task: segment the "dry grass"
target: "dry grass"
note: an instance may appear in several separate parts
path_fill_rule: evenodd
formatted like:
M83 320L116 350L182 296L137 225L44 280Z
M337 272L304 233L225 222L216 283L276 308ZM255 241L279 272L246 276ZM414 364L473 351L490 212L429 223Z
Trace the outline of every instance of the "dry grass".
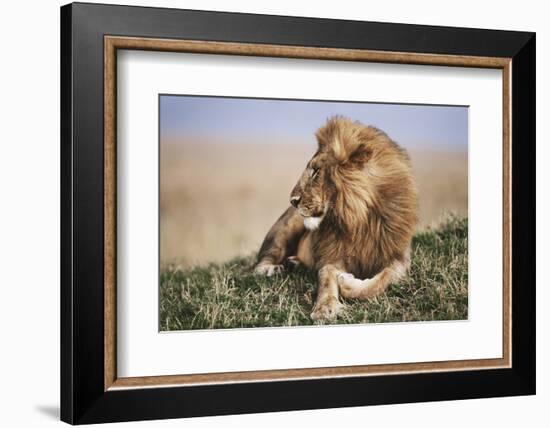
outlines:
M174 266L166 266L161 274L160 303L160 330L178 330L224 328L238 328L311 325L310 313L315 299L316 277L314 272L305 269L268 278L252 274L254 256L238 258L222 264L213 264L187 269ZM340 324L444 320L463 320L468 318L468 271L467 218L452 218L436 229L430 229L416 234L413 240L410 276L399 283L391 285L386 293L367 302L351 300L345 302L345 309L336 322Z
M238 142L186 141L182 142L162 141L161 146L161 193L160 197L161 217L160 228L161 266L169 265L187 268L213 262L220 263L238 257L247 257L257 251L268 229L288 205L289 193L315 149L315 143L289 142L278 143L262 142L242 143ZM438 152L417 150L410 153L420 192L421 229L437 224L444 213L450 212L467 216L467 154L463 152Z

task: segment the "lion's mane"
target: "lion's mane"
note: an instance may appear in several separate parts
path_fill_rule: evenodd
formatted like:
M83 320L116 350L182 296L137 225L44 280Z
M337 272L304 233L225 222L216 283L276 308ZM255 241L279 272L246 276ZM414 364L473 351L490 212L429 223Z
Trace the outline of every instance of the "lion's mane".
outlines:
M316 134L319 145L319 152L324 153L324 161L328 176L324 183L326 193L332 195L325 217L318 230L313 233L311 250L315 266L319 268L336 260L342 260L347 270L357 276L370 277L396 260L408 260L410 246L418 215L417 191L408 154L379 129L340 117L332 117Z

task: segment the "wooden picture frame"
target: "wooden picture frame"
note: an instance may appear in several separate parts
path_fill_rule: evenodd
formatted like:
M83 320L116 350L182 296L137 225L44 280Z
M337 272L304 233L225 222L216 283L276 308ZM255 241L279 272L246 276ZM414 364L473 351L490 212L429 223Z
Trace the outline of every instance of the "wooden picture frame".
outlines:
M535 34L529 33L240 14L84 4L74 4L61 7L61 186L62 196L61 275L61 419L72 424L241 413L529 394L535 393L535 208ZM397 364L333 367L126 378L116 376L116 53L118 49L374 62L490 68L502 70L503 82L503 291L502 358Z

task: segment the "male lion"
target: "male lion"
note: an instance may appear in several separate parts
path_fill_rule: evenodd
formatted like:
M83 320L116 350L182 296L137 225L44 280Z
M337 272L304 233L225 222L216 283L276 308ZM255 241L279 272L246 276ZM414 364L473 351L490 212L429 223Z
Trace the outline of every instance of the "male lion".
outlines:
M290 195L291 205L270 229L260 249L255 273L269 275L284 270L284 266L302 264L318 271L318 287L317 298L311 316L313 320L330 320L335 318L342 306L338 297L368 299L382 293L390 283L398 281L406 275L410 264L410 244L417 220L417 192L407 152L378 129L337 116L330 119L317 132L318 148Z

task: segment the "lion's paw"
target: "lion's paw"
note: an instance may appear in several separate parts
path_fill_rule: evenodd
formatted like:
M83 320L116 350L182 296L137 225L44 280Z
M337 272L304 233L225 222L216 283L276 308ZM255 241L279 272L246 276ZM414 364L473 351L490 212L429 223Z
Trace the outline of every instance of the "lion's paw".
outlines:
M255 268L254 270L255 274L262 275L264 275L268 277L273 276L273 275L282 273L284 270L284 266L282 265L276 265L268 263L259 263Z
M322 302L317 302L310 316L313 321L332 321L336 319L338 314L342 309L344 305L335 297L331 297Z
M284 264L285 269L289 270L290 271L294 270L300 267L302 263L301 263L300 259L296 256L290 256L285 259Z
M338 274L337 279L338 285L340 285L341 286L351 282L355 278L353 274L343 272Z

